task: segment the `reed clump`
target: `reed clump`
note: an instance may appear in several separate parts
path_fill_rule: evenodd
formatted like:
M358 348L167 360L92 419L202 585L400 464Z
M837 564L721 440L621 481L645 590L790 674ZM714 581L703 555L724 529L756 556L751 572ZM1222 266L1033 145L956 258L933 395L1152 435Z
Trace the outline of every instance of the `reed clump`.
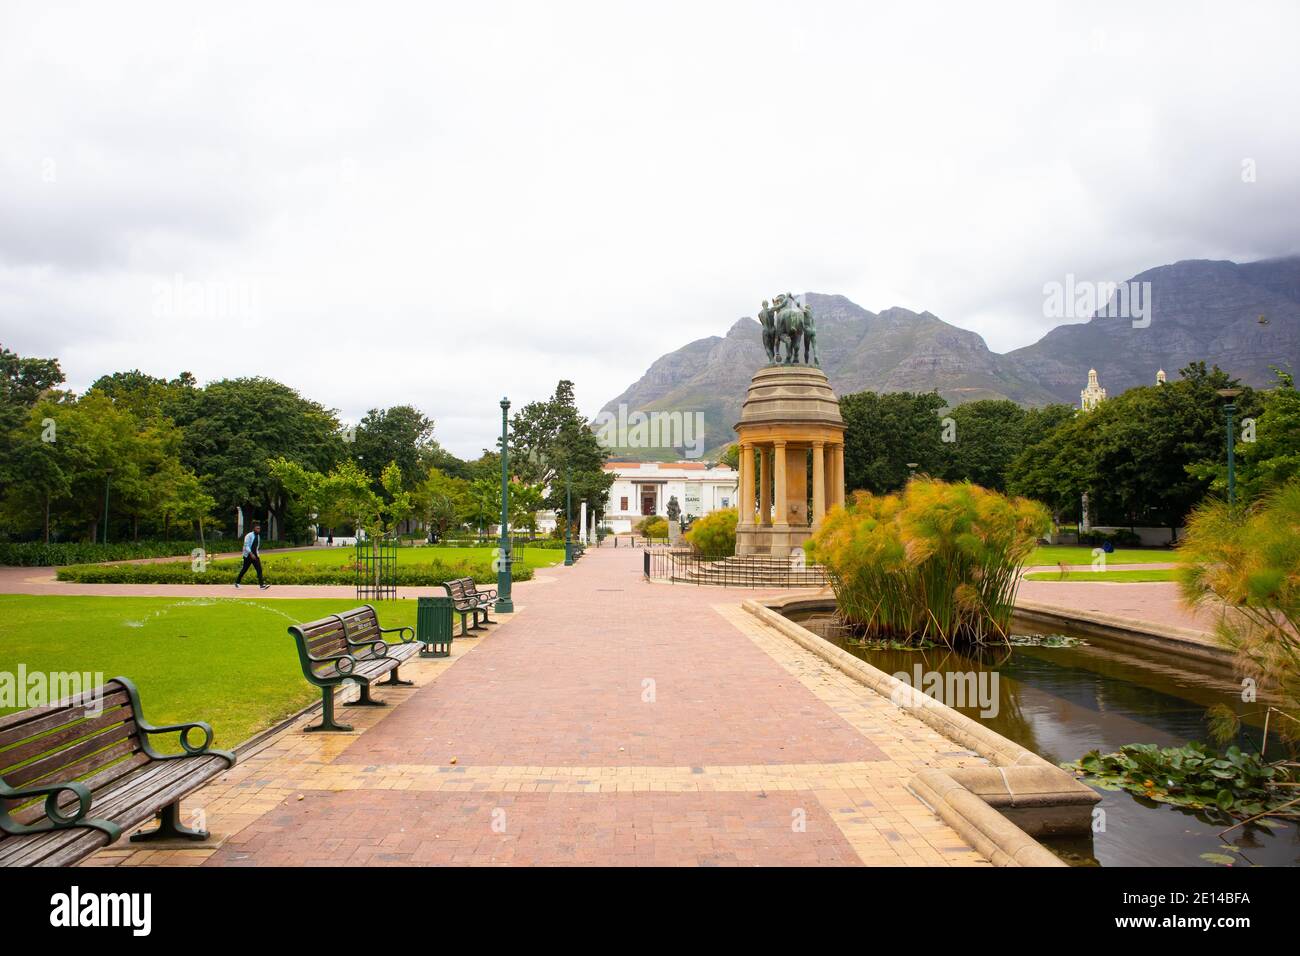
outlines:
M845 507L832 509L805 548L809 560L824 565L837 598L840 615L866 638L940 643L949 646L1007 641L1022 566L1041 536L1050 529L1050 514L1043 505L1030 499L1009 497L967 482L951 483L923 476L912 479L901 493L877 495L859 490Z

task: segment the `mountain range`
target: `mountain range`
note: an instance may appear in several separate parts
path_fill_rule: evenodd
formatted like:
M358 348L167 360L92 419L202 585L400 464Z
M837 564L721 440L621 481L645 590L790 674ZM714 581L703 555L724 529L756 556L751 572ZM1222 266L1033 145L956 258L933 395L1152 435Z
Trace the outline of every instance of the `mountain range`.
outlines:
M1300 256L1249 262L1187 260L1153 268L1133 277L1128 283L1149 283L1149 325L1114 313L1103 304L1087 321L1057 326L1033 344L1001 355L990 350L980 335L951 324L930 313L891 307L876 314L839 295L807 292L801 298L815 314L821 365L839 396L858 391L937 391L952 404L981 399L1008 399L1027 406L1060 402L1077 404L1090 367L1098 370L1101 383L1112 396L1134 386L1152 384L1159 368L1174 380L1179 370L1197 359L1219 366L1249 385L1262 386L1274 380L1269 366L1295 367L1300 361ZM637 382L606 404L604 410L701 412L705 423L704 447L713 453L735 439L733 429L751 377L766 361L756 318L738 318L724 336L703 337L657 359ZM653 455L640 450L619 450L636 457L677 458L670 448Z

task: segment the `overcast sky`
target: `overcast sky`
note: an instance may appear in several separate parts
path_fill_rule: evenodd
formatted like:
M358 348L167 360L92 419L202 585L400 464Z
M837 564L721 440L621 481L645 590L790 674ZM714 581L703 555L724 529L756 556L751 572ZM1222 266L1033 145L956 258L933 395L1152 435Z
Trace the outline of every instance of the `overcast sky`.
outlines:
M437 420L437 437L457 454L474 455L496 434L501 394L520 402L546 396L559 376L574 379L583 408L593 414L664 352L725 329L778 289L840 293L874 311L899 304L980 332L997 352L1033 342L1054 322L1042 316L1045 281L1120 279L1179 258L1251 259L1300 252L1300 3L1059 4L789 3L352 3L4 3L0 5L0 342L24 355L56 355L77 390L105 372L136 367L157 375L272 375L355 420L370 406L413 403Z

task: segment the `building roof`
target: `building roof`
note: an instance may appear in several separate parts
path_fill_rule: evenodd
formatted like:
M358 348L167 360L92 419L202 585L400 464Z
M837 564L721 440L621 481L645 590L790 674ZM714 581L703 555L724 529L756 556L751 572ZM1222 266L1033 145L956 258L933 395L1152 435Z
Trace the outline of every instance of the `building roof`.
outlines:
M713 466L701 461L651 462L610 461L604 463L603 467L606 472L634 477L681 478L707 479L711 477L731 481L738 473L729 466L722 463Z

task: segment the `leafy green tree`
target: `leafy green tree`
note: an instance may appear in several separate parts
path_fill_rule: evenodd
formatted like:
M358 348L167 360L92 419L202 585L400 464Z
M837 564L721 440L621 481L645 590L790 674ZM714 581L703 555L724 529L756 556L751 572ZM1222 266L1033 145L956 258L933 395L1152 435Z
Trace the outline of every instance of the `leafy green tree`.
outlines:
M1222 370L1199 361L1183 369L1179 381L1131 389L1063 422L1041 440L1018 455L1008 470L1007 488L1013 493L1033 497L1049 505L1059 519L1066 515L1078 515L1080 497L1087 492L1094 524L1177 528L1211 488L1210 474L1224 455L1223 401L1216 392L1239 384ZM1247 388L1237 400L1244 416L1259 408L1259 398Z
M1300 395L1289 372L1274 368L1276 379L1273 387L1256 393L1259 403L1257 416L1245 410L1238 418L1235 448L1238 459L1235 479L1238 498L1244 501L1259 499L1280 488L1300 473ZM1217 460L1203 463L1193 469L1197 477L1209 478L1212 493L1226 496L1227 482L1226 455Z
M936 393L915 393L905 392L881 394L865 391L841 397L839 406L846 425L845 444L845 477L848 491L863 489L878 493L893 491L903 487L910 475L909 463L915 463L917 474L937 474L942 470L945 459L944 446L941 440L941 423L936 413L948 403Z
M575 514L584 499L594 516L603 515L614 479L604 468L606 453L576 407L572 382L561 379L549 401L526 404L512 419L511 460L515 474L526 483L547 487L545 506L563 516L566 504L566 479L571 488Z
M536 535L538 526L537 513L545 507L545 487L516 481L510 486L510 519L512 527L526 529L530 535Z
M477 529L480 536L484 535L488 526L499 520L500 510L500 483L487 478L479 478L470 483L462 505L463 509L462 518Z
M381 486L383 469L391 462L396 462L410 487L414 488L423 482L428 467L426 454L433 440L434 421L412 406L403 405L385 409L371 409L356 428L355 438L349 450L352 456L371 477L377 489Z
M93 383L87 393L101 394L109 399L116 405L127 407L141 422L161 417L173 417L180 406L192 398L197 389L196 379L190 372L183 372L174 379L168 380L143 373L139 369L102 376Z
M185 433L181 460L204 480L223 515L239 510L272 514L283 532L288 505L285 488L274 480L268 462L279 457L294 461L308 470L326 474L344 458L344 441L335 413L299 395L295 390L272 380L261 377L219 380L192 394L177 409L176 420Z

